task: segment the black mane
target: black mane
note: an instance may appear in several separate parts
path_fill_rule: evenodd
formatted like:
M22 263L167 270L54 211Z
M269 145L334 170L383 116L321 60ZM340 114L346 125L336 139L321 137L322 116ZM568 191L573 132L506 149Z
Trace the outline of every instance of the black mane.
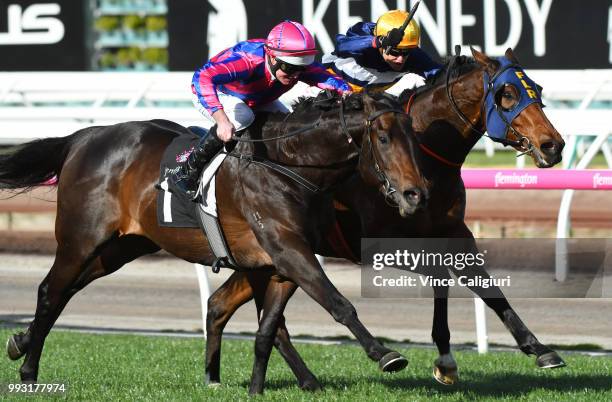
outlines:
M472 71L479 66L473 57L460 56L459 60L453 65L453 70L451 73L451 78L456 78ZM439 85L445 84L446 77L446 73L449 67L452 57L447 57L443 59L443 67L436 75L428 77L425 86L419 88L419 92L428 90Z
M405 89L398 97L400 104L405 104L413 94L418 96L419 95L442 85L446 85L446 76L452 57L445 57L442 62L443 68L436 74L427 78L424 85L413 90L414 89ZM453 66L453 69L451 73L451 79L459 77L474 70L479 66L473 57L460 56Z
M314 110L318 112L338 109L339 107L342 96L336 93L331 93L323 92L316 97L300 97L297 102L293 104L293 115L296 116L310 113ZM344 99L344 104L345 110L363 110L363 93L352 93Z
M319 112L324 111L337 110L340 106L340 101L343 97L336 93L321 92L317 97L300 97L297 102L293 106L293 116L306 115L315 111ZM386 105L389 108L399 107L398 98L383 91L368 91L366 87L366 90L358 93L352 93L343 99L344 111L357 110L364 110L363 99L366 94L371 97L376 101Z

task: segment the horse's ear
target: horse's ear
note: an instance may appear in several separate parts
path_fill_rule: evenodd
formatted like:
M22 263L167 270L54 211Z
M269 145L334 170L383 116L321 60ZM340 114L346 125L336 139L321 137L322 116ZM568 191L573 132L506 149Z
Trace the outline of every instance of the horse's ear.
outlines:
M506 51L505 53L505 57L513 63L516 64L520 64L520 63L517 58L514 54L512 48L509 47Z
M363 92L363 106L364 110L367 114L371 114L375 109L375 106L377 102L376 98L371 95L373 95L371 91L369 91L367 87L366 88Z
M470 47L471 52L475 60L480 64L484 66L487 66L491 61L491 59L483 53L479 51L472 47Z
M496 61L490 58L485 54L479 51L472 47L469 47L475 60L487 70L489 74L493 74L496 70L498 65Z

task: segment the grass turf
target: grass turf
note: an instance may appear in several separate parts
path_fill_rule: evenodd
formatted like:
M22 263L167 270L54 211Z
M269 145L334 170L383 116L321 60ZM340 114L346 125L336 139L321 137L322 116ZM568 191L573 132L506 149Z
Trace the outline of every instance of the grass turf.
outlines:
M394 374L379 373L376 363L369 361L361 349L355 346L329 346L297 344L298 351L326 389L322 392L314 394L298 390L294 377L278 353L273 352L267 375L265 395L257 400L409 401L432 400L458 401L471 400L504 400L555 401L570 400L599 401L612 400L612 359L605 357L591 357L573 354L563 355L569 367L553 370L536 369L533 358L517 353L492 353L483 356L467 351L454 353L460 368L460 384L453 387L440 386L431 377L432 362L437 357L434 350L420 349L400 350L410 361L405 371ZM71 400L140 400L163 401L206 400L246 400L253 360L253 341L224 341L222 352L222 386L208 389L203 383L203 340L181 338L122 335L95 335L55 331L48 338L39 373L39 383L65 382L68 386L67 398ZM5 400L7 383L18 383L20 362L10 362L5 353L0 360L0 400ZM10 396L9 400L49 400L47 396ZM2 345L13 331L2 329L0 333Z

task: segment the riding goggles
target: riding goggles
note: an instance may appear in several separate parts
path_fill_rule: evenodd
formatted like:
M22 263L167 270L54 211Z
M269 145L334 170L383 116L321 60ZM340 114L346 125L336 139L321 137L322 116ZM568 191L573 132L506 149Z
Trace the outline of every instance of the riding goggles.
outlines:
M500 64L499 70L491 77L485 72L484 77L485 93L486 129L489 135L493 140L498 139L505 139L508 131L513 120L528 106L534 103L538 103L543 107L541 96L541 87L528 77L520 66L512 62L505 57L496 58ZM508 110L503 109L496 101L496 93L508 84L513 85L517 90L519 94L519 101L515 106Z
M284 61L280 60L276 59L278 60L276 61L280 63L279 68L279 69L287 74L291 75L296 73L300 73L306 70L306 66L300 65L296 65L290 64Z
M388 50L388 55L389 55L393 57L399 57L401 56L406 57L409 55L410 51L410 49L402 49L392 48Z

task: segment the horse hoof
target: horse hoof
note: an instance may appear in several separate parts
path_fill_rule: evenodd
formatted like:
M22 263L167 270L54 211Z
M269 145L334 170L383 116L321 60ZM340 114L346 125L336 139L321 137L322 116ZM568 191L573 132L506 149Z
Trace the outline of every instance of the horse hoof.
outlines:
M455 385L459 380L457 367L446 367L442 366L434 365L433 372L433 376L436 381L441 384L448 386Z
M379 362L380 369L384 372L395 372L400 371L406 367L408 363L407 359L397 352L388 352L385 356L383 356Z
M303 391L315 392L322 391L323 389L322 385L316 379L314 380L308 380L303 383L300 385L300 389L305 390Z
M17 360L22 357L25 353L22 352L19 348L15 339L15 335L11 335L7 341L6 348L9 359L13 360L13 361Z
M556 352L552 351L541 355L537 357L536 361L536 365L540 368L556 368L565 367L566 363Z
M221 385L221 383L219 382L209 382L206 384L208 388L219 388Z

